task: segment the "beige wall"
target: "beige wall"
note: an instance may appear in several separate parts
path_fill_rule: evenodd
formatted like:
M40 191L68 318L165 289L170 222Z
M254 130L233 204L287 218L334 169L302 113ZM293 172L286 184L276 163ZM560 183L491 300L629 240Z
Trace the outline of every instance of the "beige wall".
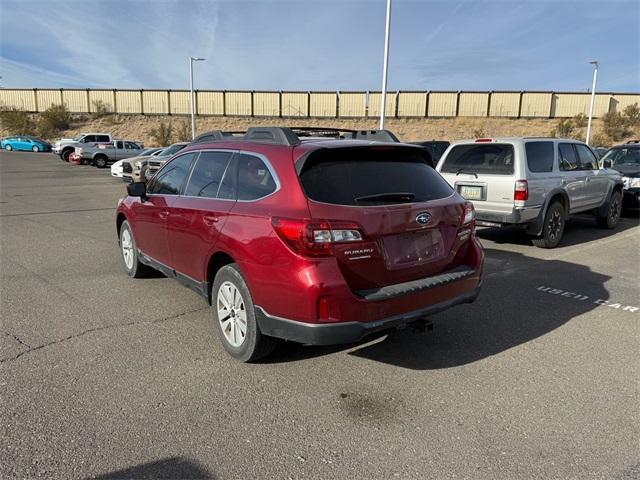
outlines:
M387 93L386 117L409 117L426 117L479 116L540 118L571 117L580 113L589 114L590 95L585 92L400 92ZM197 115L227 115L277 117L350 117L357 118L380 116L380 92L294 92L196 91ZM0 89L0 105L32 112L45 110L52 105L66 104L72 113L95 112L94 101L102 101L110 112L129 114L190 114L190 92L182 90L174 91L156 90L16 89ZM596 95L594 116L599 117L610 111L622 112L624 108L635 103L640 104L640 94L601 93Z

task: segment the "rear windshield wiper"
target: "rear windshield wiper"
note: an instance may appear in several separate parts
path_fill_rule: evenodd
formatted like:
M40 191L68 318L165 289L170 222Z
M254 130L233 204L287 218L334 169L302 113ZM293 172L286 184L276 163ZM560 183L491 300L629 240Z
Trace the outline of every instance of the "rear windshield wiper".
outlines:
M411 202L414 198L416 194L409 192L392 192L386 193L376 194L358 197L354 199L357 202L380 201L400 201L404 203Z
M474 175L477 180L478 176L476 172L465 171L465 169L463 168L461 168L456 171L456 176L460 174L460 173L464 173Z

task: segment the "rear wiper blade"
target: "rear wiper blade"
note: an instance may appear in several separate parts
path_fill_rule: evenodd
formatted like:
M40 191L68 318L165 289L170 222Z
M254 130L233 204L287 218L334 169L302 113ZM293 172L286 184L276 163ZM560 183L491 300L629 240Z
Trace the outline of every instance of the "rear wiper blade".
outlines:
M478 176L476 172L464 171L464 168L461 168L456 171L456 176L460 174L460 173L464 173L474 175L477 180Z
M381 201L388 200L398 200L406 202L409 202L415 198L415 194L410 192L390 192L388 193L376 194L358 197L354 199L357 202L361 202L381 200Z

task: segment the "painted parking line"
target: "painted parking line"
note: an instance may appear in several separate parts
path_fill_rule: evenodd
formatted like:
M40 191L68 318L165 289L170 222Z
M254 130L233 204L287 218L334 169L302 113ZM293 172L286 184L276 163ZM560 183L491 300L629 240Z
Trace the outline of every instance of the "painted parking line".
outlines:
M636 313L640 311L640 306L626 305L623 303L619 303L604 299L590 297L587 295L546 286L538 286L537 290L542 292L567 298L575 301L579 301L583 302L587 301L597 305L622 311L632 313Z

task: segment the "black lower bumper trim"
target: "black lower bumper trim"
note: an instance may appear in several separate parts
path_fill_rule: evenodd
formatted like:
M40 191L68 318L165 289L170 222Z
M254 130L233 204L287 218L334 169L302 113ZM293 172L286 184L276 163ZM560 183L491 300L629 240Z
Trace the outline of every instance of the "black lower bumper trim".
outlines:
M479 294L480 284L474 290L452 299L411 312L370 322L346 322L330 324L312 324L295 321L270 315L259 306L255 307L256 319L262 333L266 335L310 345L327 345L351 343L356 342L368 335L381 331L402 326L425 317L448 309L456 305L473 302Z
M457 281L475 274L475 270L468 266L461 266L444 273L430 277L398 284L382 287L377 289L361 290L354 293L368 301L382 301L403 295L415 293L433 288L440 287L452 282Z

